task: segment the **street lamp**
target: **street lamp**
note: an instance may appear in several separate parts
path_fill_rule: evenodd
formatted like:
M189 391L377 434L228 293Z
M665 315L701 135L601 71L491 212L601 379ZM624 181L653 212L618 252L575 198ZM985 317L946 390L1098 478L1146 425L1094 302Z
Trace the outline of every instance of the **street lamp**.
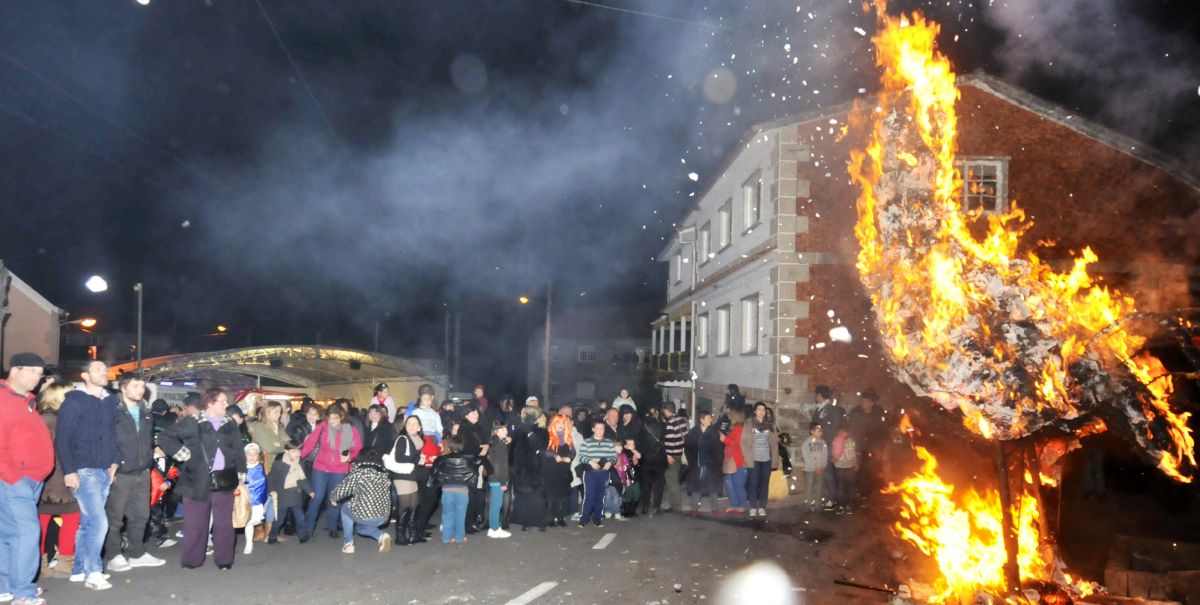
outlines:
M545 301L545 331L544 338L542 394L547 406L550 402L550 376L551 342L552 322L551 318L552 304L552 280L547 282ZM518 302L523 305L529 304L532 300L528 297L523 295L518 298Z
M142 345L143 333L143 284L139 282L134 284L133 289L137 294L136 352L136 370L140 373L142 369L143 361L143 349ZM99 293L107 291L108 287L106 280L97 275L92 275L85 283L85 287L90 291L94 293Z

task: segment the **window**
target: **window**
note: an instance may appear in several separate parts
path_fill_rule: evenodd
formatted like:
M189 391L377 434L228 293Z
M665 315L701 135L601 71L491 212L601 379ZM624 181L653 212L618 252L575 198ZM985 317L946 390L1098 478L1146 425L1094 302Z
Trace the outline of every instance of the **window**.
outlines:
M730 323L730 308L728 304L717 309L716 314L716 319L717 323L716 330L716 355L729 355Z
M1007 158L967 158L960 161L963 181L963 209L969 212L1000 213L1007 209L1007 182L1008 162Z
M702 265L710 259L711 249L711 223L705 223L698 232L697 251L699 262Z
M754 227L759 223L761 199L761 194L762 182L760 173L756 172L753 176L742 185L742 222L743 232L748 231Z
M758 350L758 344L759 328L758 323L759 299L758 295L742 298L741 305L741 354L756 354Z
M589 362L596 362L596 347L593 345L579 345L577 351L577 361L582 363Z
M709 318L709 314L705 313L697 316L697 321L695 335L695 348L697 356L706 356L708 352Z
M731 244L732 225L731 204L731 200L727 200L718 211L718 232L719 250L723 250Z
M595 383L591 382L578 382L576 385L576 399L585 399L589 400L595 398Z
M683 271L682 253L677 252L674 256L673 264L675 277L674 278L674 283L678 284L682 281Z

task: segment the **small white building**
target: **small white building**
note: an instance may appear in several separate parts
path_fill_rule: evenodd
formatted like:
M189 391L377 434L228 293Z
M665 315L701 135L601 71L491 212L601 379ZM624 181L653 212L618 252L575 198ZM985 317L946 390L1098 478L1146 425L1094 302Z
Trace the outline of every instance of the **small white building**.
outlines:
M805 266L799 263L795 252L797 227L807 219L796 216L797 163L809 161L809 149L795 142L795 128L761 127L754 129L736 153L731 154L712 183L678 225L676 237L663 249L658 261L669 263L667 302L662 315L653 325L653 353L664 398L686 401L696 410L719 411L727 384L737 383L748 401L799 401L806 377L795 375L787 360L797 342L794 337L797 314L807 312L806 304L796 301L796 281L804 279Z
M4 318L0 354L5 365L12 354L20 352L34 352L50 363L58 363L60 352L60 324L63 312L12 272L0 273L0 281L7 274L8 284L0 283L0 289L7 293L7 309L8 317Z

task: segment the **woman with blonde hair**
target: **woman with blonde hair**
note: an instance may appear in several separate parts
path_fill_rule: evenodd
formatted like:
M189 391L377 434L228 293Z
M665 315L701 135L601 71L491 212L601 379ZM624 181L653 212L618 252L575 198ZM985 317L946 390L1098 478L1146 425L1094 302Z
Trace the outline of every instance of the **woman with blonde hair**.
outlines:
M69 576L74 562L75 541L80 519L80 508L71 491L66 487L62 467L56 463L53 473L45 482L38 506L38 514L41 527L41 552L43 556L41 576L64 578ZM55 432L59 407L72 387L69 383L55 382L44 387L38 398L38 408L53 440ZM51 561L45 559L47 529L56 516L60 519L55 562L51 568Z
M284 450L289 437L282 419L283 413L283 408L280 402L268 399L258 410L257 421L250 425L250 431L252 442L258 445L261 451L261 457L265 473L269 474L272 463Z

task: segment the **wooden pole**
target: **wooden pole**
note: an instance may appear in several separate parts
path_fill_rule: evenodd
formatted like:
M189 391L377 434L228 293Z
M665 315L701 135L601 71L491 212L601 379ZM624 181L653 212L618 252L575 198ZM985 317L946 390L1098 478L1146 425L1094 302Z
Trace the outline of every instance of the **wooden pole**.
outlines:
M1002 530L1006 553L1006 560L1004 568L1005 576L1009 590L1018 590L1020 586L1019 568L1017 560L1018 548L1018 541L1012 511L1012 493L1009 475L1006 444L999 440L996 444L995 463L997 472L1000 503L1002 510Z

